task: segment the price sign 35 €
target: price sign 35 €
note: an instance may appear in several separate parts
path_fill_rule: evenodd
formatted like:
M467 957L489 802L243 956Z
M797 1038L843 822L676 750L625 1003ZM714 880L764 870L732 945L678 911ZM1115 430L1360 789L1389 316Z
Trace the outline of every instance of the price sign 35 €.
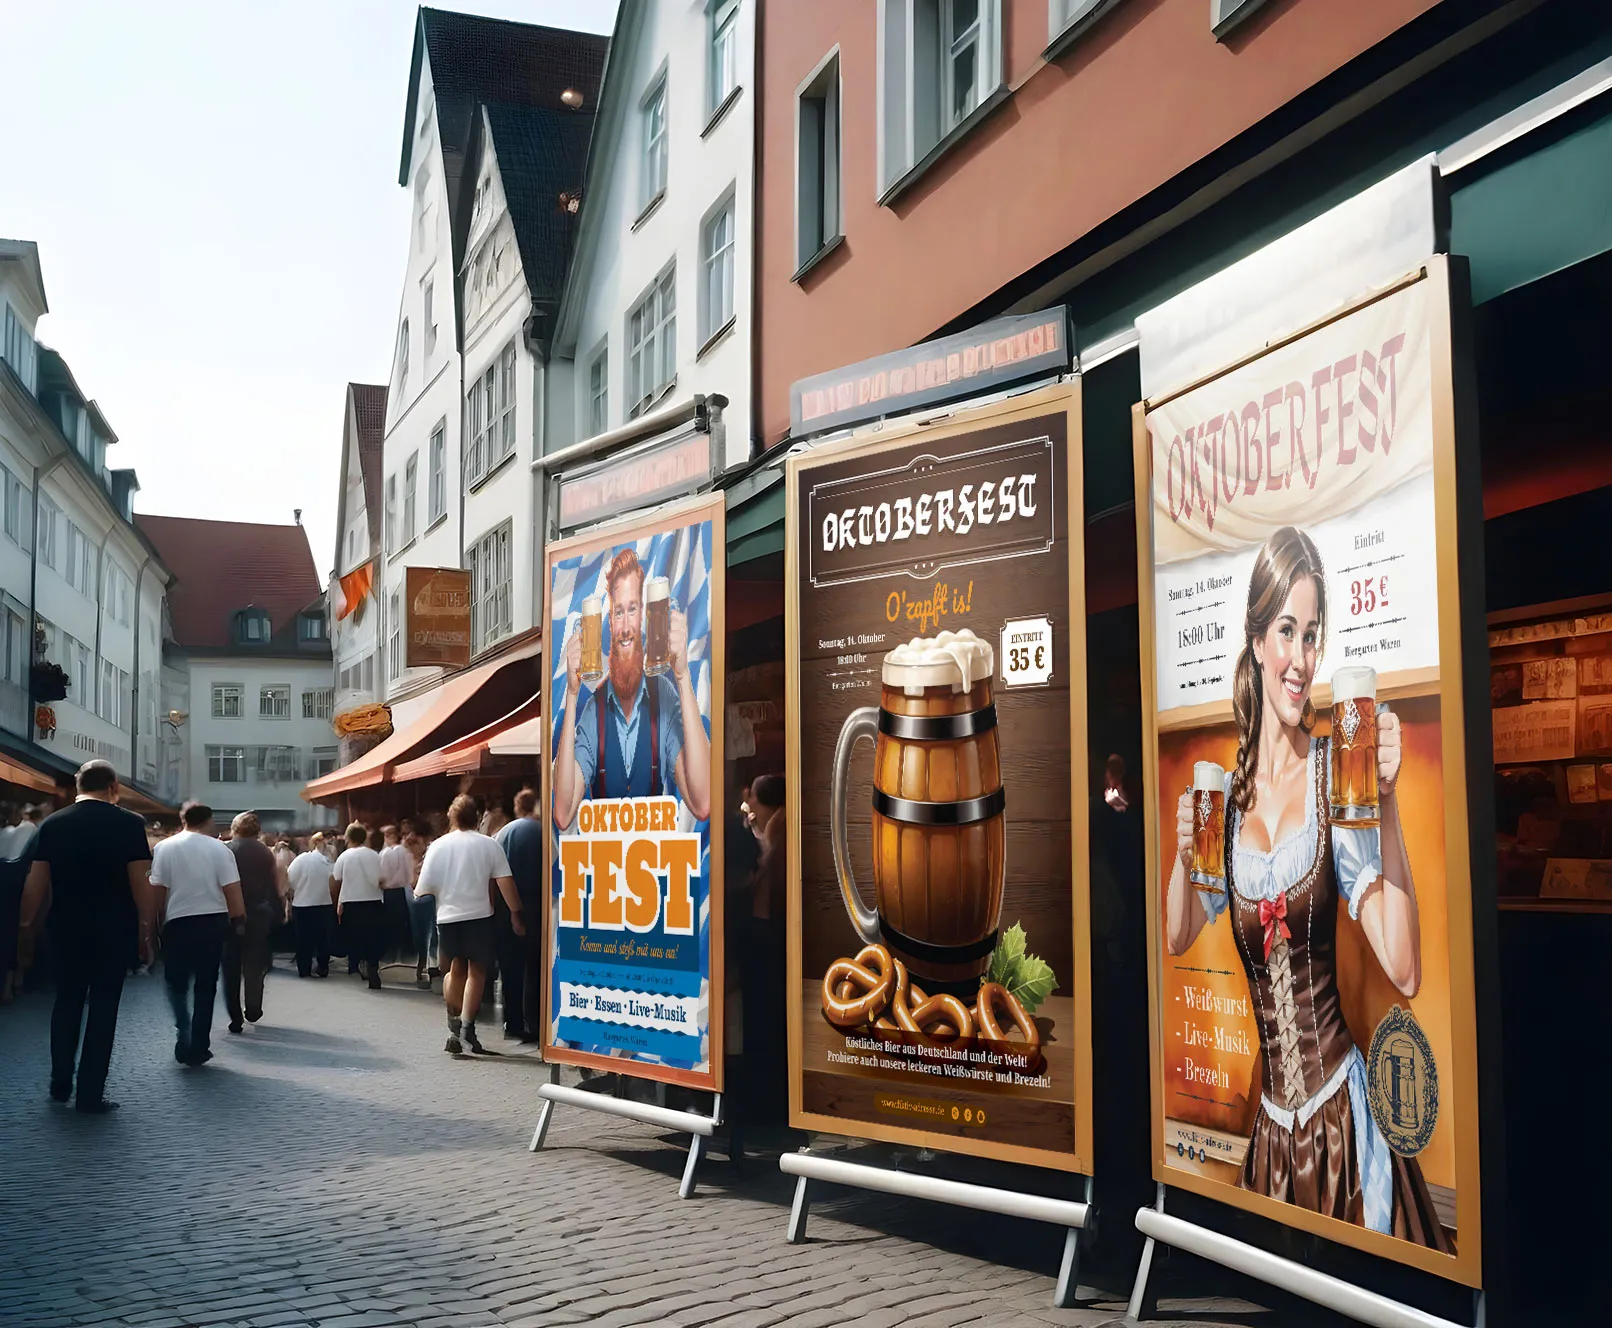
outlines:
M1046 686L1051 681L1053 658L1053 629L1049 618L1043 616L1008 620L1004 623L1001 633L1001 648L999 656L1002 680L1006 687Z

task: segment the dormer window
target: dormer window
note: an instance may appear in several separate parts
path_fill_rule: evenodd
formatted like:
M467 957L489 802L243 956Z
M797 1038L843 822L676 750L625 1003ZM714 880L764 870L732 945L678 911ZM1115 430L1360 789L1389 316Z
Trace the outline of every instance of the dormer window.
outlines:
M304 614L299 617L298 629L300 642L324 642L327 638L327 625L324 616L316 614Z
M235 619L235 638L238 645L259 645L268 643L271 635L271 628L269 616L265 611L255 608L248 608L237 612Z

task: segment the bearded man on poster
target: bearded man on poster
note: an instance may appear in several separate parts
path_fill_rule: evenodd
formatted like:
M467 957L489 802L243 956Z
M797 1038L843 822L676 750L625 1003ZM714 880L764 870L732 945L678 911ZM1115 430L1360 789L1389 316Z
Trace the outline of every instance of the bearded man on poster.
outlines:
M562 723L553 772L553 815L557 829L570 829L583 798L657 797L674 791L696 820L706 820L710 813L710 743L694 692L688 654L688 622L684 612L671 611L668 638L670 671L657 676L646 675L643 634L644 569L630 546L615 553L607 574L610 644L607 679L590 694L573 724ZM581 630L572 633L565 646L566 684L562 713L574 713L581 690Z

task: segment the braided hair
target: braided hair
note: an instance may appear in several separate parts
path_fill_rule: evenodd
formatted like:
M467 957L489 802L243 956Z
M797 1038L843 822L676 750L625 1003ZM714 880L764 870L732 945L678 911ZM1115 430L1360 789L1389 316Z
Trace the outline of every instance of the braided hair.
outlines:
M1233 681L1233 708L1239 735L1237 760L1231 783L1230 802L1240 813L1252 810L1263 714L1261 678L1253 647L1279 615L1295 584L1309 576L1316 584L1319 627L1317 654L1324 650L1326 615L1326 592L1323 562L1310 536L1289 525L1276 531L1259 549L1250 578L1244 625L1244 644L1237 660ZM1313 704L1307 698L1300 726L1307 735L1313 730L1316 718Z

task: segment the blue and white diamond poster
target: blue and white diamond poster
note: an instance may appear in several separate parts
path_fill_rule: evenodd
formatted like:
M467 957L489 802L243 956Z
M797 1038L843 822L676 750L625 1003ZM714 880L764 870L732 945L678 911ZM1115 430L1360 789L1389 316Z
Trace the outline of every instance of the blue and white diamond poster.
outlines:
M720 837L721 732L723 503L719 498L546 547L546 793L549 812L545 1057L555 1062L580 1064L713 1090L721 1089L720 842L713 844L713 823Z

